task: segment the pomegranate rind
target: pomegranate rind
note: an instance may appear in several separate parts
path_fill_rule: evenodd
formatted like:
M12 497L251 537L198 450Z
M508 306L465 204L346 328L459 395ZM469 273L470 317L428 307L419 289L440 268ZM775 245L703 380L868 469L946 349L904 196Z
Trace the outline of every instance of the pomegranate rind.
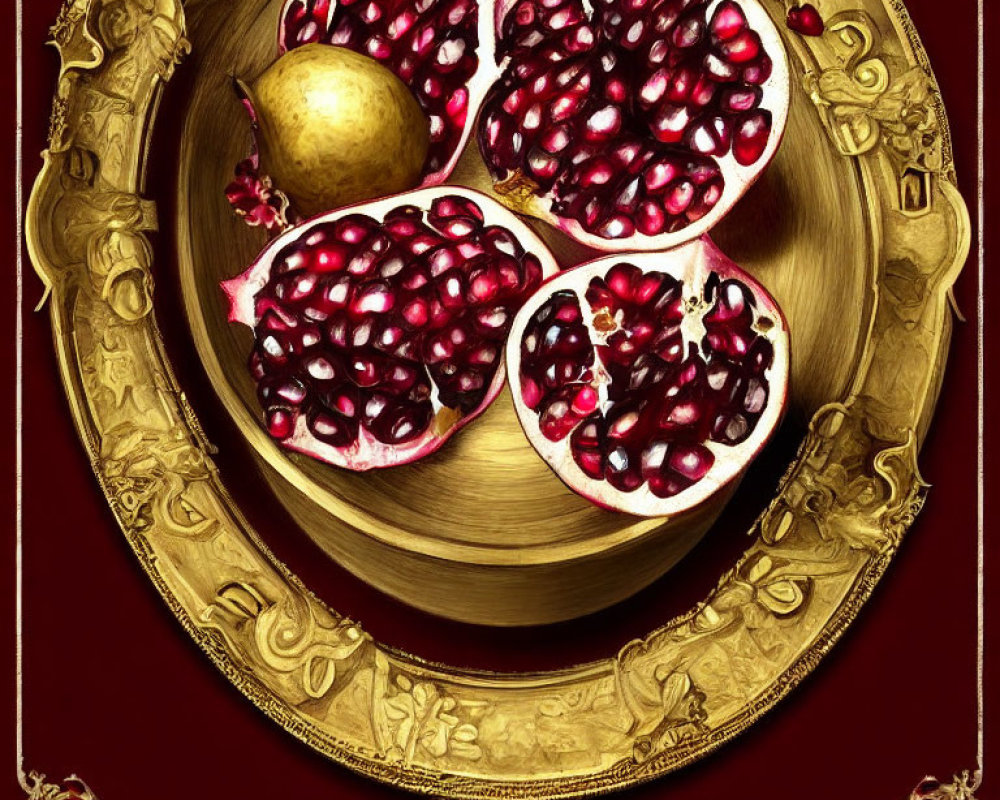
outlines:
M346 447L336 447L316 439L309 430L304 413L297 414L292 435L275 444L336 466L357 471L389 467L410 463L436 451L452 436L480 415L496 398L503 389L506 374L502 349L499 363L481 402L470 412L463 414L440 403L435 392L431 398L435 413L430 427L418 437L405 443L392 445L381 442L360 426L357 441ZM286 230L268 243L248 269L238 276L219 283L229 303L228 321L244 324L252 330L257 326L256 297L269 282L274 259L285 247L307 236L312 228L357 213L380 219L401 206L408 205L428 210L433 202L446 194L440 189L421 189L341 208L314 216ZM534 255L541 264L543 280L559 271L559 266L543 241L528 226L500 204L480 192L460 187L448 187L446 195L469 198L482 210L485 225L498 225L512 232L526 252Z
M475 50L478 61L476 71L465 85L468 92L466 104L466 118L459 138L445 163L438 169L423 176L417 188L426 188L439 185L448 179L460 158L476 125L479 110L487 93L499 74L495 61L496 26L500 21L500 8L487 0L477 0L477 31L478 45ZM279 55L301 44L288 43L286 35L286 21L294 6L303 0L286 0L279 15L277 39ZM325 34L333 24L339 4L334 0L330 0L323 11L315 17L315 21ZM328 46L341 46L330 43L322 42Z
M726 501L749 466L773 435L782 420L787 405L790 349L787 323L777 303L763 287L721 252L706 235L669 251L620 254L597 259L562 272L547 280L521 308L514 320L507 342L506 363L516 413L526 436L538 454L570 489L603 508L644 517L676 517L703 510L706 505ZM605 480L595 479L584 473L571 454L570 434L554 442L540 432L538 412L529 407L520 393L521 348L525 333L535 314L558 292L569 290L577 295L581 308L587 308L585 293L592 278L605 276L615 264L632 264L644 271L665 273L682 282L686 298L698 296L713 272L723 280L735 278L751 290L756 304L756 320L767 317L771 326L757 330L773 346L773 358L765 373L769 388L766 405L750 435L738 444L730 445L709 441L701 442L715 457L714 463L700 480L670 497L662 498L653 494L645 482L632 492L620 491Z
M787 55L781 34L768 13L756 0L737 0L747 19L748 26L760 36L764 51L772 61L771 75L760 85L763 96L757 108L770 112L772 122L767 142L760 156L750 165L740 165L731 151L713 159L720 167L725 181L721 198L705 215L674 232L648 236L637 230L629 236L620 238L606 238L586 230L577 220L560 216L552 210L557 200L550 195L526 194L518 190L507 200L501 192L501 199L517 211L535 216L559 229L580 243L597 250L609 252L666 250L697 238L711 230L728 212L756 181L772 160L782 140L787 121L791 88L791 79ZM497 31L508 12L516 5L517 0L501 0L496 7ZM495 181L500 188L511 178L518 187L517 175L508 173ZM706 18L710 18L722 0L714 0L706 6ZM496 78L502 74L505 64L500 64Z

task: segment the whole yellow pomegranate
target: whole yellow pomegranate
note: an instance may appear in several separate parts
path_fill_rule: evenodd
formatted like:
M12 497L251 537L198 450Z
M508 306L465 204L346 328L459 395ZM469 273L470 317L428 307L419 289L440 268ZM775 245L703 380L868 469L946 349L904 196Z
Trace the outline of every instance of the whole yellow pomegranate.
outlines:
M411 92L397 76L374 60L342 47L311 43L285 53L248 86L242 86L257 114L261 173L269 175L275 186L283 191L302 214L310 215L370 198L403 191L418 185L429 143L429 123Z

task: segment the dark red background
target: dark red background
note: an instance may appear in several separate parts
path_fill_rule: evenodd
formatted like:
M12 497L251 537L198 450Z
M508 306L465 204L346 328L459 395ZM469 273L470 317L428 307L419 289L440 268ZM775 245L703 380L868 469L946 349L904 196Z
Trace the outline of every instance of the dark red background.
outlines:
M48 313L31 313L42 289L25 259L24 394L24 766L57 779L76 771L103 800L314 797L400 798L399 793L355 776L312 752L271 723L217 673L177 624L143 574L110 515L71 424L54 363ZM781 705L736 742L689 769L621 796L631 798L751 798L831 800L845 798L902 798L928 772L944 779L976 764L976 324L976 264L973 256L955 288L958 304L970 321L956 326L942 397L921 461L924 476L933 486L926 506L870 604L819 669ZM271 546L334 607L357 616L376 637L434 659L495 668L543 668L608 654L629 637L641 634L707 592L723 564L730 563L745 543L716 536L692 555L681 584L655 586L627 604L589 620L538 632L494 632L435 620L388 601L319 557L299 533L289 532L251 476L240 473L245 457L195 367L181 377L214 441L225 443L219 458L224 475L242 475L234 489ZM976 161L976 3L910 0L907 4L932 61L949 114L960 186L975 219ZM40 164L58 58L43 44L60 0L24 0L24 196ZM3 619L13 620L14 249L10 247L4 290L0 409L8 457L0 468L0 496L11 533L4 551ZM158 246L158 308L175 362L189 360L163 235ZM177 115L161 115L149 190L161 202L162 228L170 231L170 166ZM4 89L13 123L14 36L4 57ZM3 129L4 164L14 163L14 124ZM183 67L164 108L182 108ZM995 507L989 492L995 458L987 447L987 520ZM14 35L13 2L5 1L7 26ZM13 674L9 674L10 727L13 734ZM991 773L978 798L990 798ZM987 394L997 369L987 366ZM13 769L5 780L17 797ZM986 142L996 127L987 119Z

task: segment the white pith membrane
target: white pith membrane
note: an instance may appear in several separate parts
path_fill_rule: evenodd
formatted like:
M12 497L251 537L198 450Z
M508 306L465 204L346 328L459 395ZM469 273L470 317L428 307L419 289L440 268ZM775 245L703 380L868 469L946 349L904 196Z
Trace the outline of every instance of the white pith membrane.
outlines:
M603 507L643 516L674 516L698 507L739 479L778 426L786 406L789 358L789 342L785 321L777 305L767 292L716 248L706 236L670 251L607 256L553 276L524 304L515 319L507 341L506 360L516 412L529 441L545 461L571 489ZM597 349L622 326L622 312L613 317L599 309L592 309L585 295L594 278L603 280L614 266L622 264L632 265L645 273L662 273L683 283L683 297L697 302L685 302L680 329L683 341L683 359L688 357L693 343L701 360L707 360L702 344L706 330L702 319L710 310L711 303L704 302L704 290L714 273L720 281L735 279L752 293L753 331L772 345L773 357L763 374L767 381L765 405L748 436L734 445L703 439L698 442L714 455L714 463L702 477L670 497L654 495L645 480L633 491L620 491L605 479L590 477L577 463L570 448L573 435L585 421L585 416L557 441L546 437L540 429L540 411L529 407L523 396L522 348L525 344L526 332L536 324L535 315L561 292L570 292L576 297L589 336L594 358L593 377L590 384L597 392L597 409L606 417L608 394L606 373Z
M496 79L496 67L494 63L494 8L492 0L472 0L470 5L477 18L475 28L478 41L473 50L478 61L473 75L461 84L469 92L465 105L465 118L460 134L445 163L424 175L418 188L424 188L440 184L448 178L463 152L474 127L477 114L485 95ZM332 0L323 12L309 12L308 8L323 4L312 0L286 0L279 17L278 43L279 55L294 47L313 41L319 41L330 44L329 39L336 31L337 12L344 4ZM288 43L286 34L288 18L304 7L311 17L309 35L294 43ZM443 5L443 0L414 0L410 5L422 13L433 12L435 6ZM365 47L350 47L356 51L375 58L399 75L399 71L386 60L376 58L367 42ZM448 49L447 40L441 43L439 53L448 53L443 58L449 58L455 48ZM365 0L356 0L351 5L361 8L366 5ZM385 0L384 5L388 7L399 0ZM429 119L433 142L433 121ZM379 18L371 21L376 24L383 17ZM419 92L413 92L420 102ZM449 33L446 29L437 33ZM399 36L400 41L405 33Z
M476 191L457 187L445 189L422 189L350 206L320 215L286 230L268 244L255 261L244 273L221 284L230 302L229 321L242 323L254 330L260 321L257 315L258 296L272 279L272 265L286 247L308 239L311 231L355 214L361 214L380 222L391 212L405 206L415 206L424 212L422 219L427 224L427 212L436 200L453 197L469 199L481 210L483 217L482 227L498 226L510 232L527 254L533 255L540 265L543 280L558 271L558 266L544 243L533 231L501 205ZM279 442L283 447L315 457L334 465L356 470L393 466L407 463L435 451L451 436L485 410L501 391L505 378L503 343L501 339L493 377L480 404L464 414L443 404L440 399L438 387L425 364L423 368L431 388L430 401L433 413L430 423L424 433L408 442L389 444L378 439L362 424L358 424L357 440L349 446L335 446L316 438L309 429L306 414L295 410L294 433Z
M721 196L706 214L675 231L649 236L636 229L634 233L620 238L607 238L586 230L577 220L559 215L554 209L558 199L547 194L526 194L515 187L512 201L519 212L531 214L562 230L577 241L595 249L606 251L639 250L665 250L702 235L710 230L746 192L773 158L781 141L786 123L790 98L790 74L781 36L767 12L754 0L736 0L746 18L749 28L759 34L764 51L771 59L771 74L760 86L763 94L757 108L771 112L771 125L767 143L761 154L752 164L744 165L738 163L731 149L721 156L710 156L721 169L724 182ZM519 4L520 0L501 0L496 9L498 32L505 16ZM498 186L512 180L516 185L521 177L509 170L496 178ZM705 17L710 20L715 9L724 0L713 0L706 5ZM498 67L494 79L498 81L510 60L506 58ZM592 12L592 3L582 0L587 13ZM535 0L543 5L543 0Z

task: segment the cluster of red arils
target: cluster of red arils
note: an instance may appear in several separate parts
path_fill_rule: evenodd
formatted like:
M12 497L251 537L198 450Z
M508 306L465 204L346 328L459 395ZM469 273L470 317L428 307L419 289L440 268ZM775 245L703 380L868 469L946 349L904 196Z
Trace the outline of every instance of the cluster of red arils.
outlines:
M268 432L284 446L345 468L364 469L408 463L433 451L493 402L508 376L517 413L529 441L567 485L602 506L645 515L678 514L731 489L777 427L785 407L788 375L788 336L782 313L764 288L718 250L706 235L760 174L779 146L789 103L788 67L779 33L757 0L507 0L494 4L464 0L288 0L280 17L279 52L316 44L350 48L384 64L409 87L428 119L430 142L419 190L323 213L290 227L272 186L246 161L226 193L248 219L280 232L244 274L224 284L232 305L231 319L252 327L256 339L250 362ZM564 270L518 214L538 217L591 248L616 253ZM494 181L494 198L444 183L472 135ZM805 35L822 34L822 21L809 5L790 9L787 26Z

